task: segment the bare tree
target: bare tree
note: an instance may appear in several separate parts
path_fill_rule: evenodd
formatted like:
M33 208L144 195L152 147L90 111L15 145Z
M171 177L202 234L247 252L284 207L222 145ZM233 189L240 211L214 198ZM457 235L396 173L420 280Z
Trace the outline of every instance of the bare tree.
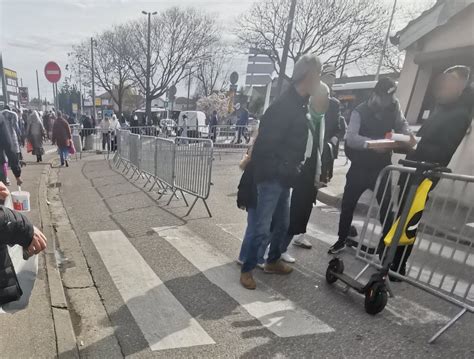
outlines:
M134 83L131 71L126 60L128 44L124 41L125 36L123 27L115 27L100 34L95 37L95 42L94 53L95 57L94 76L97 85L103 88L111 97L118 107L119 112L122 112L124 94ZM73 47L72 59L76 62L75 67L81 66L82 70L81 75L84 70L86 75L91 73L90 41L86 41ZM89 76L88 82L86 79L86 86L91 81Z
M209 49L210 56L197 65L197 69L195 75L198 84L197 92L204 97L206 97L215 92L219 92L224 90L227 84L230 70L228 66L231 53L228 47L221 43L218 43Z
M198 10L190 8L185 10L173 7L152 18L150 44L151 42L150 93L146 95L146 80L147 68L146 64L147 46L147 21L143 20L136 21L127 25L125 40L128 46L128 53L125 58L137 84L149 102L165 94L170 86L178 83L187 76L191 67L195 67L203 61L209 58L208 50L218 39L215 19Z
M300 0L297 4L291 43L289 51L289 58L295 62L303 55L309 53L314 53L320 56L327 62L332 62L338 68L359 61L373 51L374 40L379 37L387 18L387 10L385 4L368 0ZM251 10L244 14L239 22L238 35L241 45L255 47L261 52L266 54L274 61L275 69L278 74L281 61L280 49L282 48L288 19L289 0L264 0L254 3Z

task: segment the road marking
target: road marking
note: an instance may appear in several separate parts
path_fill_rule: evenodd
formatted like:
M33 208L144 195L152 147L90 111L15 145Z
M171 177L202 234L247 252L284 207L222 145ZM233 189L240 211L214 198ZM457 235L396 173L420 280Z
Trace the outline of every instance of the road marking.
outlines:
M279 337L288 337L332 332L335 330L304 309L297 307L295 303L283 297L260 282L258 290L250 291L242 288L238 281L240 272L233 262L228 258L184 226L178 227L160 227L153 229L176 249L212 282L223 290L241 305L251 315L256 318L267 328Z
M332 245L337 241L338 237L335 235L327 234L320 230L314 225L310 223L308 223L307 227L307 231L306 235L310 235L309 236L327 244Z
M243 238L245 233L246 225L242 223L227 223L225 224L216 224L216 227L217 226L225 232L237 239L243 242Z
M172 294L135 248L120 230L113 231L90 232L89 235L98 251L114 283L152 350L160 350L201 345L215 344L215 342Z

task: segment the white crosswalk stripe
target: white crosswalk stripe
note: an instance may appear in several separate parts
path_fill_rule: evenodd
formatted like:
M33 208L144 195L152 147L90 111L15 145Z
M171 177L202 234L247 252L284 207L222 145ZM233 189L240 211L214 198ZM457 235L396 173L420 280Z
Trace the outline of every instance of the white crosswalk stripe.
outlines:
M184 226L178 227L165 227L153 228L157 233L175 248L190 262L197 268L213 283L222 289L242 306L251 315L259 320L262 324L279 337L290 337L303 335L333 332L334 329L294 303L265 286L259 283L259 288L255 291L249 291L242 288L238 281L239 275L239 270L231 260Z
M172 294L149 266L144 259L120 230L111 231L91 232L89 234L123 300L126 304L141 331L148 342L151 350L160 350L201 345L215 344L215 342Z

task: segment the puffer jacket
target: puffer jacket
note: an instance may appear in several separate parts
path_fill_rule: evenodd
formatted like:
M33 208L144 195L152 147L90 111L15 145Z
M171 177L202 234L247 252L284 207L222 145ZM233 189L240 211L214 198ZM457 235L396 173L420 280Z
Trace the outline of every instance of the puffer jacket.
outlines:
M22 296L22 291L19 285L14 268L9 255L7 246L19 245L26 248L30 245L33 238L34 228L30 221L22 214L0 205L0 306L9 302L18 300Z

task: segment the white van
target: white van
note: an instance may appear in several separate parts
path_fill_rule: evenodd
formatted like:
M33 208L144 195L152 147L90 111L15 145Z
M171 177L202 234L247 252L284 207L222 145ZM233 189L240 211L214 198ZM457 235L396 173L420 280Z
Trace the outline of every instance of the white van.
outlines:
M203 112L199 111L181 111L178 118L178 128L182 130L180 135L183 137L189 137L198 138L196 137L205 138L209 138L209 129L206 123L206 116ZM183 117L186 116L186 118Z

